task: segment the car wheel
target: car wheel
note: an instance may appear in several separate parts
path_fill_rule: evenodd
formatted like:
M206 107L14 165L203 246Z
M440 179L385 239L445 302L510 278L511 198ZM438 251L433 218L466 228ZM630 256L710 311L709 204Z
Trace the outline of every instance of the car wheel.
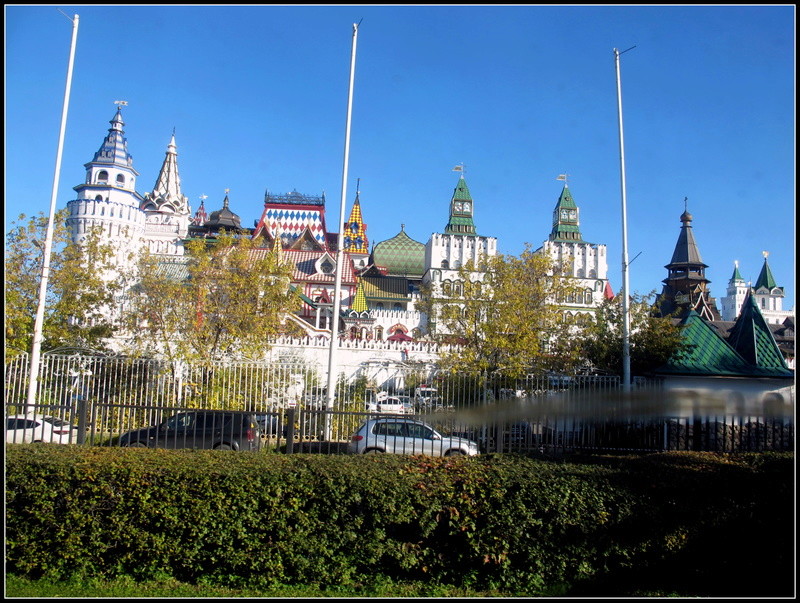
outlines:
M130 447L141 448L145 448L148 446L144 443L139 441L134 441L136 442L130 442L125 446Z
M445 456L463 456L465 455L464 451L463 451L459 449L452 449L454 450L450 450L445 453Z
M232 448L232 446L228 444L220 444L216 446L215 449L220 450L231 450Z
M378 449L368 449L364 451L364 454L381 454L385 452L385 451Z

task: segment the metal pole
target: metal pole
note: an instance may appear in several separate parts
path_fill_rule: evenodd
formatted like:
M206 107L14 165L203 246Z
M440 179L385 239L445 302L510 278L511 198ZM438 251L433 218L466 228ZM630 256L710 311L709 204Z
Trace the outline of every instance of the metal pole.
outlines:
M620 52L615 47L614 51L615 57L618 109L620 164L621 188L622 218L622 263L623 285L622 291L623 321L623 392L628 393L631 388L630 359L630 311L629 288L629 268L627 238L627 208L625 178L624 144L623 127L620 70Z
M53 225L57 195L68 109L79 21L79 17L76 13L71 20L73 25L72 36L62 114L56 161L55 170L45 242L43 252L42 269L37 310L35 318L29 375L29 385L25 412L36 403L44 314L47 288L49 277L50 259L53 237Z
M345 210L349 154L351 121L357 41L358 28L359 24L353 23L353 29L346 125L340 209L339 230L337 242L337 252L333 310L329 356L326 404L328 410L333 409L336 379L336 357L338 349L338 325L341 303L340 292L343 268L343 226L345 218ZM328 412L325 419L325 429L324 437L327 442L330 438L330 413Z

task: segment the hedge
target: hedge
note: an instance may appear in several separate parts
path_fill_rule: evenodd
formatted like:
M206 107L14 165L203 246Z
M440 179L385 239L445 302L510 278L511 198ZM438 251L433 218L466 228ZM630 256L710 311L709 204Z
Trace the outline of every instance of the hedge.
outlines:
M286 584L346 585L380 575L395 580L428 580L535 595L555 592L564 585L599 584L611 577L653 568L685 555L732 555L723 535L735 529L739 546L757 546L782 521L793 522L793 455L722 455L706 453L665 453L626 458L598 457L589 463L538 460L515 454L440 459L381 455L281 455L237 452L99 448L39 444L6 446L6 572L31 578L130 577L139 580L170 577L186 582L253 587ZM790 580L794 568L791 536L767 551L750 551L777 571L787 566ZM740 594L717 584L719 596ZM722 563L723 569L739 571L739 565Z

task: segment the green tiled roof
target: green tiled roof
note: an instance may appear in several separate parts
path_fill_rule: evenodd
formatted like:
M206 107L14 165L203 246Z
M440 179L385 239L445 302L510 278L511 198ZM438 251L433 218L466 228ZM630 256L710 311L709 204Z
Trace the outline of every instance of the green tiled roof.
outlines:
M658 374L670 374L708 376L768 377L784 377L791 376L790 372L751 364L717 333L715 329L696 312L692 309L682 321L683 328L682 335L685 341L690 344L689 350L677 356L655 371Z
M183 281L189 279L189 273L186 265L188 258L180 260L175 260L175 259L159 261L157 265L157 270L159 274L170 280L177 281Z
M777 287L777 285L770 268L765 257L765 259L761 271L755 285L756 290L765 287L770 290Z
M372 264L386 268L389 275L420 277L425 273L425 245L412 239L401 228L401 232L391 239L376 244L372 253Z
M453 215L453 206L456 201L468 201L472 204L472 198L463 175L459 179L452 196L450 206L451 210L448 222L444 230L444 234L476 235L476 230L472 216L457 216Z
M787 367L782 354L766 321L760 311L751 290L744 301L741 312L728 336L728 341L739 353L745 359L750 363L764 368L780 371L788 371Z

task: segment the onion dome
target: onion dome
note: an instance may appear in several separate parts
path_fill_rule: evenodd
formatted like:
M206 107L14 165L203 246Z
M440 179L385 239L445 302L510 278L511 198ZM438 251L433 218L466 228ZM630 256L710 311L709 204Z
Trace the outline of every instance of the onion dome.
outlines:
M412 239L406 234L402 224L400 233L390 239L376 244L373 249L371 263L386 269L388 275L399 276L422 277L425 272L425 245Z

